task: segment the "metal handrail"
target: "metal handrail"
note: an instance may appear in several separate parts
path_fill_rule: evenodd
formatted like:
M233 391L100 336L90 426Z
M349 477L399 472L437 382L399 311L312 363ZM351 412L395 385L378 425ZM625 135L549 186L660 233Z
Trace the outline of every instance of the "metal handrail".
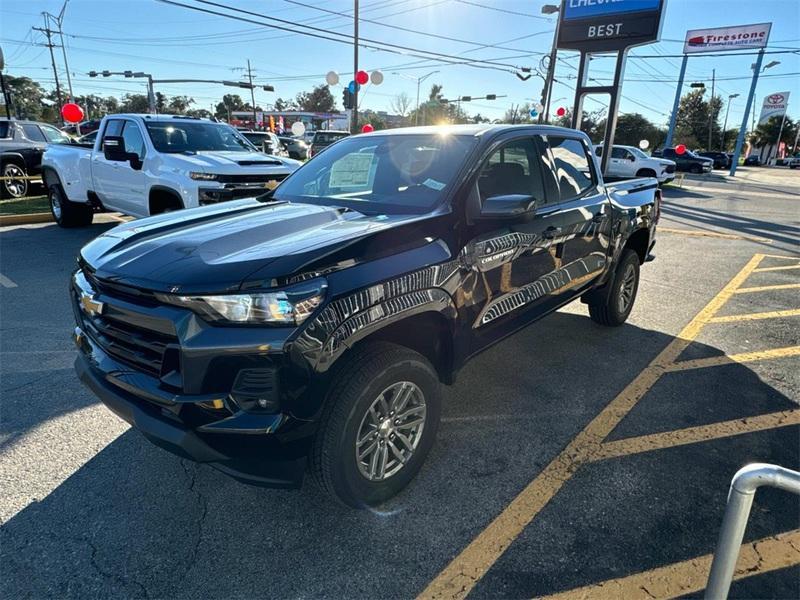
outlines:
M706 600L723 600L727 598L738 558L745 530L756 491L760 486L770 486L800 495L800 473L775 465L759 463L754 463L739 470L733 477L729 491L727 505L716 551L714 555L705 594Z

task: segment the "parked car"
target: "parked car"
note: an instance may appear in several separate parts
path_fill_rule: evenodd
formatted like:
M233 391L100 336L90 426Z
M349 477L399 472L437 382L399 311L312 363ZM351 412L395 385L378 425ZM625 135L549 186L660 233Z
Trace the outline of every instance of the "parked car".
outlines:
M77 143L88 147L94 145L96 139L98 134L99 134L99 130L96 130L81 136L76 140Z
M696 154L700 155L699 156L712 159L713 163L713 168L720 169L725 169L730 168L731 164L731 160L727 154L723 152L703 151Z
M787 165L788 165L790 169L795 169L799 167L800 167L800 156L795 156L793 157L787 157Z
M745 158L743 164L746 166L761 166L761 161L759 155L751 154Z
M284 148L288 153L289 157L298 160L304 160L308 159L309 149L309 145L302 140L297 138L280 136L279 139Z
M268 155L277 156L288 157L289 155L284 148L277 135L271 132L259 131L252 131L247 130L239 132L258 149Z
M122 114L105 117L93 147L52 145L43 156L43 174L54 219L63 227L90 225L95 210L112 210L139 217L259 195L275 187L302 162L258 153L250 142L229 125L185 116Z
M316 131L312 139L309 151L309 158L314 156L330 145L350 135L350 133L346 131L327 130L323 131Z
M713 160L709 158L701 157L689 150L686 150L681 154L676 153L674 148L665 148L662 150L653 151L653 156L669 159L675 162L677 171L683 171L698 174L711 172L713 168Z
M79 123L80 127L80 135L78 132L78 127L74 124L68 125L61 128L62 131L70 135L79 136L83 136L98 130L103 119L93 119L85 121Z
M613 327L625 322L636 299L641 265L652 259L661 196L653 177L604 185L586 134L565 127L484 125L452 126L444 136L440 127L396 129L349 137L316 156L269 195L119 225L83 247L71 285L79 378L112 410L164 449L212 466L245 482L282 487L300 486L307 464L324 491L351 506L377 505L403 489L417 473L433 445L441 413L441 383L451 384L468 359L515 331L578 298L588 304L591 320Z
M653 158L634 146L615 145L614 144L605 177L616 178L655 177L661 185L675 180L676 162L661 158ZM603 151L603 144L594 147L595 155L601 158Z
M0 183L0 194L5 198L21 198L27 195L31 178L38 178L41 174L42 155L49 143L68 144L72 142L71 138L52 125L33 121L0 119L0 175L3 179Z

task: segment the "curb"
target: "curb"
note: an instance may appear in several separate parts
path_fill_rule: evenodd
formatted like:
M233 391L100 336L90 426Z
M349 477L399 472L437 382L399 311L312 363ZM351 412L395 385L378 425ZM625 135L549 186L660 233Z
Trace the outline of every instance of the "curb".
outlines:
M7 226L29 224L49 222L53 221L52 215L49 211L45 213L37 213L14 215L0 215L0 227Z

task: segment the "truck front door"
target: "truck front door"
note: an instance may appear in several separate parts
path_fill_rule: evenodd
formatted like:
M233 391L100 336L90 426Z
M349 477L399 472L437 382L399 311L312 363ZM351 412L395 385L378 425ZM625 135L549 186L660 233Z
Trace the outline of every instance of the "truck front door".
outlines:
M103 151L103 140L109 136L122 136L125 141L126 150L139 156L140 163L144 161L146 153L144 139L137 123L126 119L109 119L106 124L97 151L93 153L92 164L92 178L95 192L106 208L139 217L148 215L148 204L146 194L146 175L143 168L136 169L127 161L110 161L105 158Z
M547 208L555 199L552 188L548 193L544 171L546 166L542 159L542 144L532 135L517 135L493 145L483 163L472 191L482 205L490 197L521 194L532 196L538 209L545 210L545 215L511 219L506 222L477 220L471 224L467 233L467 242L462 251L462 260L472 271L458 301L473 333L470 338L470 355L526 324L547 310L562 284L557 274L562 262L557 252L560 222Z

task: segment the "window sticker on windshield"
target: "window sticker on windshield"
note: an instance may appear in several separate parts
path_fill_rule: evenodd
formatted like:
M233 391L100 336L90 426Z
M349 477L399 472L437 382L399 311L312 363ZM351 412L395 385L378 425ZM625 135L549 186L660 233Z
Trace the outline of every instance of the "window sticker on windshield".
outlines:
M441 191L446 185L446 184L435 180L428 177L422 184L432 189L437 191Z
M352 153L343 157L334 163L331 168L329 186L336 188L366 186L369 184L370 169L373 157L372 153Z

